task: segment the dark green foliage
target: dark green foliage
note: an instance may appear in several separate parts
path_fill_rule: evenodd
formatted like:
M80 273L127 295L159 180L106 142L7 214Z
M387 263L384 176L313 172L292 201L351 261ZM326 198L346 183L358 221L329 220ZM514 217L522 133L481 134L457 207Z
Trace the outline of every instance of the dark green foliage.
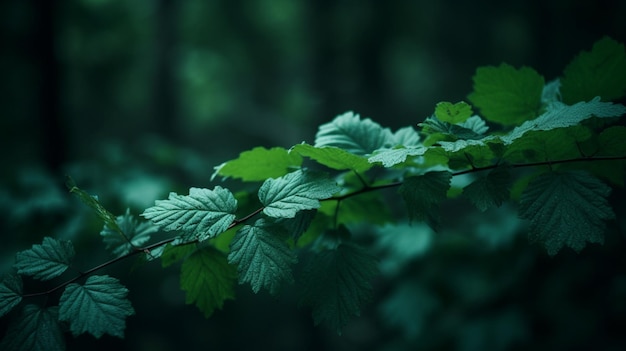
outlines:
M518 266L505 268L522 271L537 255L554 256L566 246L579 253L590 243L604 243L622 200L609 198L612 191L623 185L626 160L626 128L617 124L626 112L626 106L611 101L624 95L621 77L624 47L606 38L568 65L561 90L557 81L545 84L542 75L529 68L516 69L508 65L478 68L474 77L474 90L468 97L478 115L467 102L437 104L432 115L407 127L394 131L349 111L320 126L313 144L299 143L289 148L254 148L216 167L212 178L237 179L208 188L190 187L188 196L171 192L167 200L157 200L141 214L146 221L127 213L117 217L70 179L69 190L94 211L103 224L100 236L115 258L84 271L74 267L74 247L71 241L45 237L42 243L17 253L13 273L6 274L0 284L0 316L10 318L7 334L1 344L4 349L64 349L62 326L66 325L74 336L87 333L99 338L105 334L123 338L127 318L135 313L125 286L115 278L94 273L124 259L139 255L141 264L160 257L162 268L180 264L180 288L186 293L186 304L194 304L208 318L227 301L235 299L236 283L249 285L254 294L264 290L275 296L294 282L297 298L311 308L314 324L324 323L340 334L351 318L359 315L376 291L371 281L376 277L399 279L416 271L435 283L405 282L389 289L391 293L378 310L389 326L400 330L406 338L417 340L437 311L448 308L444 300L462 290L457 297L470 306L485 303L474 296L492 296L483 291L509 288L514 284L495 277L515 277L516 272L491 272L501 267L484 267L452 274L450 270L464 269L467 260L476 260L461 249L469 247L482 253L515 245L515 233L526 228L531 242L542 243L542 253L530 251ZM466 345L489 345L486 334L502 323L527 326L517 309L504 309L480 316L479 323L454 332ZM469 201L491 220L476 225L458 209ZM494 347L504 349L523 337L526 328L514 333L503 329ZM57 284L38 292L24 291L24 276ZM61 295L45 307L23 302L31 297ZM71 267L77 272L67 280L54 282ZM462 236L442 234L454 227ZM243 185L236 193L225 187ZM431 260L422 265L415 262L421 258ZM154 235L159 232L165 236L156 242ZM581 88L580 81L593 83ZM454 311L443 311L455 319Z

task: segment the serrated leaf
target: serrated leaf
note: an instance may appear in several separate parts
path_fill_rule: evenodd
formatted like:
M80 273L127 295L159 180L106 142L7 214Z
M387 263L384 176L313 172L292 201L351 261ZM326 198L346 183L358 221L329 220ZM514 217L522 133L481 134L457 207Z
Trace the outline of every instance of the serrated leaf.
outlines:
M393 147L400 146L409 147L413 147L421 145L420 142L420 137L417 131L411 126L407 126L399 129L393 135Z
M607 200L611 188L587 173L580 171L552 172L544 174L531 181L521 196L519 206L519 218L530 220L530 231L529 236L532 241L542 242L549 254L554 255L565 245L579 252L585 247L587 242L594 243L604 243L605 220L614 219L615 215Z
M525 66L518 69L504 63L497 67L491 66L479 67L473 78L474 90L468 97L471 103L480 109L482 116L489 121L499 123L506 126L515 125L534 118L540 113L542 91L545 83L544 78L531 68Z
M555 102L547 106L545 112L540 116L533 120L524 122L523 124L515 128L508 134L501 137L502 141L506 144L510 144L516 139L521 138L526 132L533 131L549 130L559 128L564 128L574 126L592 117L607 118L618 117L626 113L626 107L622 105L608 102L601 102L599 98L595 98L588 102L580 102L570 106L559 102Z
M594 44L590 52L583 51L566 66L560 89L564 103L571 104L581 101L588 101L597 96L606 101L616 100L626 95L626 52L623 45L610 38L605 37Z
M5 274L0 284L0 318L9 312L22 301L22 296L23 284L20 276L16 274Z
M116 222L124 234L123 236L105 223L104 227L100 233L106 246L106 249L111 251L112 254L119 257L129 253L147 242L152 234L158 231L159 228L147 222L140 223L130 212L128 208L125 214L116 218Z
M175 245L169 244L165 246L165 247L160 257L161 261L162 267L167 267L182 260L186 258L193 253L196 249L194 245Z
M104 223L114 230L118 232L123 235L122 231L119 227L116 222L116 217L100 204L98 198L77 187L74 181L71 177L67 177L66 184L70 192L74 194L86 205L92 208L100 219L104 221Z
M36 305L30 304L24 307L17 318L9 324L7 332L0 344L0 350L23 351L61 351L65 350L65 340L60 326L58 320L58 307L42 308Z
M44 237L42 244L33 245L31 249L25 250L17 253L14 266L17 270L17 273L34 277L35 279L48 280L56 277L62 274L70 266L75 254L71 241L63 241L48 237Z
M429 137L435 136L441 140L453 141L459 139L471 140L483 138L482 132L486 131L484 121L476 116L460 124L451 124L447 122L441 121L434 117L429 117L423 122L418 125L422 128L422 132L426 134L430 134ZM480 133L477 132L470 128L476 128ZM436 136L441 133L444 136ZM469 126L469 128L464 126L465 125Z
M394 166L405 162L408 157L419 156L423 155L429 149L425 147L420 145L418 146L406 147L394 149L387 149L378 151L374 153L374 155L368 158L368 162L373 163L382 163L384 167L389 168Z
M283 282L292 283L293 279L291 266L297 262L297 257L281 237L286 233L281 232L281 227L268 224L263 218L256 222L254 226L246 225L239 230L231 243L231 251L228 257L229 263L237 265L240 283L249 283L256 294L262 288L267 290L273 295L277 294Z
M317 210L303 210L305 211L300 211L292 218L279 218L275 220L276 224L282 225L288 232L289 236L293 238L296 243L301 235L306 232L308 228L317 214Z
M327 167L337 170L353 170L359 172L364 172L373 166L368 162L366 157L354 154L333 146L316 147L308 144L297 144L290 151L300 154L302 156L307 157Z
M390 130L382 127L377 123L368 118L362 120L359 115L352 112L347 112L336 117L332 122L321 125L316 135L314 147L333 146L357 155L367 155L378 149L393 146L393 136Z
M75 283L69 284L61 296L60 301L59 320L69 322L70 330L74 336L87 332L99 338L105 333L117 337L124 338L125 318L135 313L130 301L126 298L128 291L115 277L93 275L89 277L83 285Z
M191 187L187 196L170 193L168 200L157 200L154 206L146 209L141 216L151 220L155 224L169 231L174 230L181 230L187 232L186 241L203 241L226 231L235 218L235 212L237 208L237 201L230 191L217 185L213 190Z
M315 324L326 323L340 334L343 327L348 323L349 319L360 314L361 306L371 298L372 290L370 281L378 273L377 260L360 247L350 243L344 243L332 250L325 250L316 254L307 265L303 274L302 302L312 308L312 313Z
M435 115L438 120L449 123L454 124L460 123L466 121L473 114L471 106L466 103L462 101L454 104L450 102L440 102L436 104L435 111Z
M510 173L508 169L504 167L497 167L489 172L486 176L477 179L463 189L463 195L467 196L474 205L481 211L485 211L491 207L499 207L503 201L509 199L510 194L511 180Z
M263 183L258 192L259 198L264 207L263 212L268 216L278 218L293 218L298 211L303 210L315 209L320 207L319 200L328 198L342 189L337 184L325 174L299 170L275 179L268 179Z
M232 160L215 167L215 171L211 179L218 175L225 177L230 177L242 179L244 181L262 181L266 179L279 177L289 172L294 168L299 168L302 163L302 158L297 154L291 153L284 148L276 147L269 149L262 147L257 147L251 150L242 152L237 159Z
M186 293L186 304L194 303L203 313L207 319L216 309L221 309L225 300L234 299L234 284L237 278L236 268L229 264L223 253L211 247L206 247L197 250L187 257L182 265L181 270L180 283L181 287Z
M575 125L570 127L545 130L530 131L524 134L524 136L516 139L507 147L504 157L508 162L541 162L547 160L553 160L580 157L580 152L577 145L591 137L592 133L589 129L581 125Z
M433 229L437 230L439 225L439 204L446 199L446 195L449 188L452 175L447 171L433 171L423 175L406 178L398 190L404 200L411 219L416 219L426 221Z

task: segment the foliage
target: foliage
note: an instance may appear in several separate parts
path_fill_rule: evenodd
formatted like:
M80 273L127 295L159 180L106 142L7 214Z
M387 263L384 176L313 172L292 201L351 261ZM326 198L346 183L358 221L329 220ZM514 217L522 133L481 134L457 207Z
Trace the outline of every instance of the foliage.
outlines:
M186 293L186 302L195 304L207 318L235 295L234 282L247 283L255 294L263 289L276 296L283 287L296 283L302 304L311 308L315 324L323 323L340 333L351 317L358 316L375 289L371 283L382 267L392 267L375 255L375 251L400 252L405 261L425 250L433 233L448 225L442 220L441 207L460 194L482 211L493 210L505 204L517 205L519 219L528 220L530 242L539 242L551 257L568 247L579 253L590 243L604 243L608 223L617 217L609 198L612 188L623 185L626 128L614 125L626 111L626 106L612 102L625 96L626 92L619 83L608 78L624 74L623 45L604 38L587 54L582 54L567 66L560 91L558 84L547 83L535 70L505 65L477 68L473 91L467 98L482 115L473 115L472 107L465 102L437 104L433 114L418 125L419 132L411 126L394 131L350 111L319 127L313 144L301 143L289 148L254 148L215 168L213 178L233 178L246 185L236 193L218 184L210 188L189 187L188 196L171 192L167 200L158 200L140 214L148 221L141 221L128 210L123 216L113 216L98 200L68 180L68 187L105 222L100 234L113 258L45 291L33 293L23 291L24 276L45 282L67 273L74 263L75 254L72 242L49 237L16 255L14 269L0 282L0 315L12 318L2 346L6 349L63 349L62 321L75 336L88 332L98 338L105 334L123 338L126 318L136 312L127 298L128 291L117 278L93 273L123 259L139 256L149 261L159 259L165 268L181 261L180 286ZM382 235L373 244L359 235L360 225L390 225L384 231L398 232L395 237ZM418 284L408 284L394 293L403 298L415 292L426 300L437 301L433 294ZM573 88L587 83L589 67L597 67L601 80L588 86L599 87L609 80L609 88L580 92ZM30 297L49 296L60 291L57 308L22 303ZM400 323L406 316L395 313L399 306L391 301L381 306L385 314L396 316L392 323ZM503 318L517 318L514 312L484 320L487 327ZM423 324L419 318L406 331L415 336ZM156 233L169 235L157 242L151 239ZM404 210L396 206L398 198L404 199ZM610 162L611 168L588 165ZM422 308L424 315L432 309Z

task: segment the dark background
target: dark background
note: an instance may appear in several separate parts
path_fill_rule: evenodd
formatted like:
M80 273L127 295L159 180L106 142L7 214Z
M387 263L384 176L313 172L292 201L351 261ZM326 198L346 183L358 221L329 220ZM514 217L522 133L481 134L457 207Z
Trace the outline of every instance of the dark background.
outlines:
M2 164L0 196L1 271L8 271L15 254L48 235L74 240L84 268L108 259L97 237L101 224L64 191L64 175L71 175L82 188L99 195L102 202L117 215L129 206L136 215L172 190L184 194L190 186L209 187L213 167L255 146L289 146L302 141L312 142L318 125L350 109L393 129L418 123L431 114L437 101L462 101L472 89L471 77L478 66L505 63L532 66L549 81L558 77L573 56L605 35L626 42L626 2L617 0L590 1L500 0L460 1L363 1L281 0L219 1L7 0L0 2L0 123ZM179 291L177 266L162 270L155 263L129 271L132 262L112 267L106 273L120 278L128 287L137 315L129 318L125 341L106 336L97 341L90 336L68 339L69 349L171 350L188 349L360 350L433 349L617 349L625 345L615 323L624 322L626 283L623 260L617 254L624 245L620 235L608 236L606 246L594 246L577 256L569 251L550 259L522 235L491 251L461 240L464 244L437 243L427 255L415 260L400 274L375 282L375 300L339 337L324 327L313 327L309 311L300 307L290 289L278 298L252 294L247 284L238 288L237 299L206 321L195 307L184 305L184 295ZM399 285L406 288L408 300L395 299L408 309L416 304L415 314L399 323L384 310ZM503 218L500 212L478 218L448 210L458 219L447 229ZM515 232L516 220L498 224Z

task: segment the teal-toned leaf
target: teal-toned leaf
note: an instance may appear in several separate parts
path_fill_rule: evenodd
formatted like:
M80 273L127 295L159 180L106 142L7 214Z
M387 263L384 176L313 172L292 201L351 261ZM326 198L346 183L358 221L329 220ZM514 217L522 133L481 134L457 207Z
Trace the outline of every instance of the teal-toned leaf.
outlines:
M451 123L441 121L434 117L429 117L423 122L419 124L424 134L429 134L433 135L442 134L445 138L440 140L453 141L459 139L471 140L476 139L480 139L485 137L481 133L486 131L484 121L477 116L471 118L460 124L449 124ZM480 133L479 133L470 128L476 128ZM462 126L467 124L469 128Z
M605 221L616 217L607 200L611 188L587 173L578 171L552 172L541 175L530 182L520 199L519 208L519 218L530 220L530 240L542 242L549 254L554 255L565 245L579 252L586 246L586 242L595 243L604 243Z
M594 44L590 52L583 51L566 66L562 81L561 92L564 103L571 104L581 101L588 101L597 96L606 101L616 100L626 95L626 51L623 45L610 38L605 37Z
M336 117L332 122L321 125L316 135L315 142L315 147L331 146L336 147L357 155L367 155L378 149L393 146L393 136L390 130L382 127L377 123L368 118L362 120L359 115L352 112L347 112Z
M22 294L23 284L20 276L16 274L5 274L0 283L0 317L4 316L22 301Z
M483 136L489 129L484 120L478 116L472 116L463 122L457 125L461 127L469 130L477 135ZM472 139L470 138L464 138L467 139Z
M554 102L561 101L561 95L560 91L561 85L560 79L556 79L547 83L546 83L542 92L542 100L541 98L543 104L547 105Z
M429 287L418 281L404 280L394 288L390 295L379 306L380 312L387 324L395 329L402 331L406 338L410 340L416 340L427 327L432 314L440 307L442 303L440 299Z
M158 231L159 228L148 222L139 223L139 221L130 212L128 208L125 214L116 218L116 222L124 234L123 236L118 232L111 228L105 223L104 227L100 233L106 246L106 249L110 250L112 254L119 257L129 253L147 242L152 234Z
M306 144L297 144L290 150L299 154L302 156L307 157L327 167L337 170L353 170L359 172L364 172L373 166L368 162L366 157L354 154L339 148L331 146L317 147Z
M578 145L592 136L591 131L586 127L582 125L575 125L567 128L559 128L548 130L529 131L520 138L514 139L505 152L504 157L508 162L541 162L547 160L553 160L579 157L581 156Z
M454 124L460 123L466 121L473 114L471 106L466 103L462 101L454 104L450 102L440 102L436 104L435 111L435 115L438 120L449 123Z
M97 197L89 194L83 190L77 187L74 181L71 177L67 177L66 184L70 192L74 194L86 205L92 208L95 212L98 217L107 225L112 229L118 232L123 235L122 231L119 227L116 222L116 217L100 204Z
M481 211L485 211L491 207L499 207L505 200L509 199L511 185L512 183L510 173L508 169L504 167L497 167L489 172L486 176L477 179L463 189L463 195L467 196L474 205Z
M222 309L224 301L234 299L234 284L237 279L237 275L236 268L229 264L223 253L211 247L207 247L196 250L187 258L182 265L181 270L180 283L181 287L186 293L186 304L194 303L203 313L207 319L216 309Z
M403 127L396 131L393 135L393 147L397 146L412 147L420 146L420 137L417 131L413 127L409 126L407 127Z
M69 284L61 296L60 301L59 320L69 322L70 330L74 336L87 332L99 338L105 333L117 337L124 338L125 318L135 313L130 301L126 298L128 291L115 277L93 275L89 277L83 285L75 283Z
M290 237L291 237L297 242L301 235L306 232L315 217L317 213L317 210L303 210L305 211L300 211L292 218L279 218L275 220L276 223L283 226L287 231Z
M162 267L167 267L180 261L185 259L194 252L196 251L196 247L190 244L186 245L175 245L169 244L165 246L165 247L160 257L161 261Z
M337 184L325 174L299 170L275 179L267 179L259 189L258 194L260 200L264 207L263 211L267 216L278 218L282 217L287 218L293 218L298 211L320 208L319 200L328 198L342 189Z
M197 240L201 241L211 238L227 230L230 225L234 220L238 202L230 191L217 185L213 190L191 187L187 196L170 193L168 200L157 200L154 206L145 210L142 215L157 225L169 231L174 230L181 230L188 233L187 241Z
M506 126L519 124L525 121L535 118L539 113L541 106L542 91L545 83L544 78L531 68L525 66L518 69L506 64L502 64L497 67L491 66L479 67L473 78L474 90L468 97L471 103L478 107L483 117L489 121L499 123Z
M429 149L423 146L419 145L418 146L406 147L394 149L387 149L378 151L374 153L374 155L368 158L368 162L373 163L382 163L384 167L389 168L399 164L403 163L410 157L423 155Z
M547 130L570 127L578 124L585 120L593 117L606 118L618 117L626 113L626 107L622 105L608 102L601 102L599 98L595 98L588 102L580 102L570 106L559 102L553 103L547 106L546 111L539 117L531 121L527 121L515 128L508 134L501 137L505 144L509 144L514 140L521 137L528 131Z
M446 195L450 185L451 173L447 171L433 171L423 175L406 178L398 190L404 200L411 219L416 219L426 221L433 229L437 230L439 225L439 204L446 199Z
M15 351L61 351L65 350L65 341L61 327L58 321L58 307L42 308L36 305L28 304L22 309L18 317L9 324L7 332L0 344L0 350Z
M295 168L299 168L302 163L302 159L299 154L290 152L284 148L276 147L269 149L261 147L257 147L251 150L242 152L237 159L231 160L216 167L212 179L216 176L230 177L242 179L244 181L262 181L266 179L280 177Z
M61 275L70 266L75 254L71 241L63 241L48 237L44 237L42 244L33 245L31 249L25 250L17 253L14 266L17 270L17 273L34 277L35 279L48 280Z
M370 281L378 272L377 259L360 247L350 243L343 243L336 248L322 251L316 254L305 268L302 279L303 283L302 290L302 302L312 308L312 313L315 324L326 323L339 333L352 317L360 315L361 306L371 298L372 290Z
M262 288L266 289L272 294L277 294L283 282L292 283L293 279L291 266L297 262L297 257L281 237L286 236L283 228L278 226L267 223L264 219L259 219L254 226L247 225L239 230L231 243L231 251L228 257L229 263L237 265L240 283L249 282L255 294Z

